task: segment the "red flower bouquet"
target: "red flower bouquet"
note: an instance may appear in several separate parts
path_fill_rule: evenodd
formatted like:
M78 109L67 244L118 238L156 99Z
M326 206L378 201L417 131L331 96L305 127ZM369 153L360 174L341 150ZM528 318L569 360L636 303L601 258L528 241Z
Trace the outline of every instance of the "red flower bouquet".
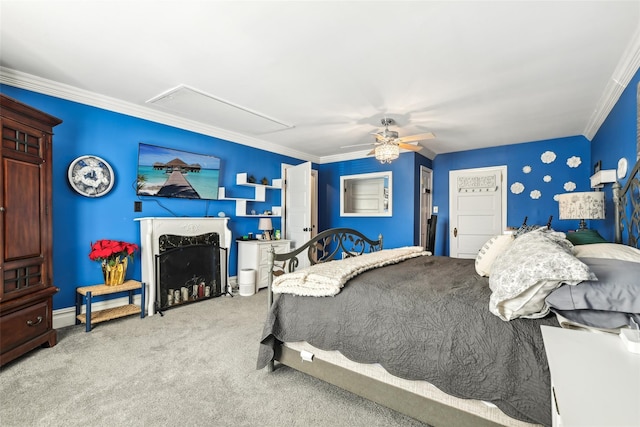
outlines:
M89 258L94 261L98 261L108 265L113 266L123 261L123 259L128 258L132 259L134 254L138 249L138 245L133 243L129 243L121 241L110 240L102 239L104 240L99 240L91 245L91 250L89 254Z

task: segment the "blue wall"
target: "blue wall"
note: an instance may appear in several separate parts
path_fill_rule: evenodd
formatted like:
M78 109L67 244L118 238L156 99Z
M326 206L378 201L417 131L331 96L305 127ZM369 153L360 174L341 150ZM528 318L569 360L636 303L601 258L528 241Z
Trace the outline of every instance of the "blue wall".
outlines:
M638 113L637 92L640 81L640 71L638 71L624 90L620 98L591 142L591 153L593 162L601 160L603 169L617 169L618 160L623 157L627 159L629 166L627 176L620 181L622 185L626 184L630 172L636 161L636 143L638 135ZM607 184L604 188L607 204L606 219L602 221L594 221L592 227L598 230L601 235L612 242L614 238L614 211L612 201L612 184Z
M419 244L418 233L415 228L419 221L419 166L424 165L431 168L431 160L412 152L401 154L399 158L390 164L381 164L372 157L340 162L319 165L319 206L318 210L319 224L319 230L336 227L348 227L358 229L367 236L375 237L383 233L384 241L384 247L391 248ZM340 217L340 176L367 173L379 172L391 171L393 184L392 191L393 203L392 208L394 214L390 217Z
M235 186L235 173L247 172L259 179L266 177L270 180L281 176L281 163L299 164L300 160L137 118L8 86L1 85L0 92L61 119L63 123L54 128L53 171L53 256L54 285L61 289L54 297L54 310L74 305L75 288L102 282L102 275L99 263L90 261L88 257L91 242L101 239L117 239L140 244L139 225L133 218L157 216L216 216L221 211L231 218L229 225L234 239L250 231L257 232L258 218L235 217L235 201L209 201L143 197L139 199L135 194L138 147L139 142L216 156L221 159L221 184L234 197L253 198L253 189ZM73 159L84 154L92 154L103 158L112 165L115 175L115 185L111 192L101 198L87 198L75 193L67 183L67 168ZM260 212L280 204L280 191L267 191L266 203L256 203L250 208ZM141 278L139 251L127 276L133 278ZM236 275L237 247L233 244L230 253L230 275ZM143 212L135 213L133 209L135 200L143 200ZM280 218L273 218L274 228L280 228Z
M575 191L589 191L589 177L592 171L590 145L587 139L581 136L556 139L438 155L434 160L434 205L439 207L436 247L436 254L449 254L448 232L449 214L449 171L464 169L507 165L507 226L517 226L522 224L524 217L528 217L528 224L546 224L550 215L554 217L552 224L553 229L564 231L577 228L577 221L558 220L558 203L553 199L554 195L566 192L563 187L565 183L570 181L576 184ZM556 159L551 163L542 163L541 156L546 150L556 153ZM524 184L524 191L518 195L511 192L510 187L515 181ZM574 156L581 158L581 164L574 168L567 166L567 159ZM541 194L538 199L532 199L530 192L537 189ZM532 170L528 173L523 172L524 166L530 166ZM548 183L543 180L546 175L552 177Z
M564 231L577 228L577 221L559 220L557 203L553 198L554 194L564 193L563 183L571 181L577 185L574 191L590 191L589 178L593 172L593 164L601 159L603 169L615 169L620 158L627 158L630 171L636 160L636 144L638 132L638 108L636 95L640 77L638 70L591 142L582 136L578 136L438 155L433 161L434 177L434 205L439 207L438 227L436 243L436 254L449 254L448 229L449 210L448 191L450 170L506 165L508 169L508 199L507 226L519 226L527 215L529 224L545 224L550 214L554 216L553 229ZM589 227L598 230L603 237L610 241L614 239L614 217L611 184L606 184L604 189L606 196L606 219L602 221L590 221ZM555 152L557 156L553 163L547 164L541 162L540 155L547 150ZM582 162L578 168L567 167L566 159L572 156L579 156ZM516 196L509 188L515 181L523 183L525 190ZM532 189L538 189L542 196L536 201L529 196ZM532 171L526 175L521 169L528 164ZM552 176L550 182L543 182L544 175ZM624 185L627 177L620 181Z
M143 213L134 213L137 152L139 142L213 155L221 158L221 183L236 197L251 197L252 189L235 186L235 173L244 172L270 179L280 177L280 163L299 164L300 160L136 118L0 84L0 92L62 119L63 123L55 128L53 158L54 266L54 282L61 290L54 298L54 309L74 306L74 288L101 282L101 272L98 264L88 259L89 243L105 237L139 243L139 230L134 218L153 216L214 216L221 211L231 218L230 225L234 238L257 229L258 218L234 218L235 203L231 201L205 201L152 198L143 198ZM603 169L615 168L620 157L626 157L631 168L636 158L637 113L636 90L640 77L638 72L634 77L591 143L579 136L439 155L432 161L414 153L404 153L391 165L382 165L372 158L318 165L319 229L343 226L357 228L371 237L383 232L387 248L419 243L419 165L433 169L434 205L439 207L436 255L448 254L448 190L450 170L507 165L509 188L516 180L525 186L525 190L517 195L508 190L508 225L519 226L526 215L529 223L546 223L549 215L554 215L553 228L560 230L576 229L577 221L561 221L557 219L558 207L552 196L565 192L563 186L566 181L576 182L576 191L587 191L594 161L601 160ZM356 218L339 216L339 175L376 172L393 170L394 214L389 218ZM85 198L73 192L66 182L66 169L73 158L85 154L99 155L111 163L116 173L116 184L110 194L98 199ZM607 195L607 219L589 224L610 241L613 237L613 215L610 184L605 187ZM279 191L267 191L267 202L253 206L258 212L281 204ZM556 161L547 164L541 162L540 155L547 150L556 152ZM230 253L230 275L236 275L236 245ZM567 167L566 159L573 156L580 157L582 162L578 168ZM140 277L139 253L128 276ZM536 188L542 193L539 199L532 199L529 192ZM526 175L521 169L531 165L532 171ZM274 218L274 227L280 228L280 220ZM550 183L543 180L545 175L552 176Z

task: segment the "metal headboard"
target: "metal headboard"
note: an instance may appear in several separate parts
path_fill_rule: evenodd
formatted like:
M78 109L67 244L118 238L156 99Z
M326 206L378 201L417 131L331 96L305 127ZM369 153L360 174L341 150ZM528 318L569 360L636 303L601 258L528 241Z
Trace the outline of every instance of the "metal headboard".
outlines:
M321 263L344 258L357 256L367 252L373 252L382 250L382 235L378 235L378 240L372 240L356 230L348 228L332 228L320 233L300 247L290 252L281 254L275 253L274 247L270 248L269 255L268 294L268 307L272 305L273 294L271 289L273 277L289 272L293 272L300 264L299 256L308 260L310 265Z
M613 194L615 214L615 243L623 243L633 247L640 248L640 159L634 166L624 187L617 182L613 183Z

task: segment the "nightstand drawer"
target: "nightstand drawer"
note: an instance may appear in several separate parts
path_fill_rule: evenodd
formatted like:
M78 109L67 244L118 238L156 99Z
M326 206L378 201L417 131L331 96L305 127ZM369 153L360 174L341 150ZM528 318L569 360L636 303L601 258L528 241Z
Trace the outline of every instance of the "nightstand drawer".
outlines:
M245 269L251 269L256 271L256 284L258 289L266 287L269 273L269 253L272 246L277 254L290 252L290 240L281 240L262 240L238 241L238 271Z
M45 300L34 305L12 313L2 317L2 321L0 325L0 347L3 353L45 333L53 326L49 324L50 315L48 311L48 304Z
M283 242L273 241L273 243L266 244L260 245L259 264L262 265L267 264L268 266L269 260L269 253L272 246L276 253L284 253L288 252L289 248L289 242Z

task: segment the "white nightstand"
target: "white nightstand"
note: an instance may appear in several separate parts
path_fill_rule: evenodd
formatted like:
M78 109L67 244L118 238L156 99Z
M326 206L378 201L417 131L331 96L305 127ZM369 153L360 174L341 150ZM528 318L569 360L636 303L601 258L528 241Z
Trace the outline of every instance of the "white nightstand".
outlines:
M271 247L274 247L276 253L285 253L290 251L290 240L237 240L238 246L238 271L245 269L254 269L256 272L256 281L257 289L268 287L269 261L268 253Z
M640 355L628 351L618 335L571 330L554 327L541 326L542 332L551 375L553 416L553 427L574 427L598 426L607 427L640 426Z

